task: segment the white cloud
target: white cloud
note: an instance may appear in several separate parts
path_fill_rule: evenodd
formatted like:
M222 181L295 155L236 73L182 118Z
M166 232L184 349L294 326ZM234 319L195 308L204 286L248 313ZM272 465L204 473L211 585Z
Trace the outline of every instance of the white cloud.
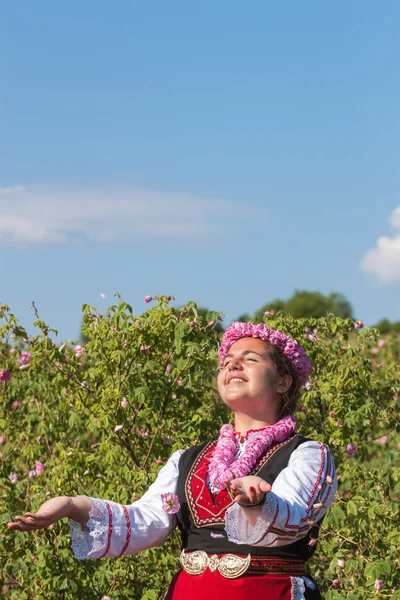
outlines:
M237 204L235 211L233 203L219 200L204 199L186 194L162 192L136 189L91 189L87 190L65 189L58 187L28 187L17 185L0 188L0 243L19 244L56 243L65 243L72 240L87 239L102 242L117 242L133 240L145 237L166 237L191 239L207 237L216 232L220 233L221 226L218 222L222 216L237 214Z
M368 274L373 276L382 284L396 284L400 283L400 231L397 231L393 237L382 236L378 238L375 248L369 249L364 256L361 262L361 268ZM400 205L391 214L389 221L391 225L396 229L400 230Z

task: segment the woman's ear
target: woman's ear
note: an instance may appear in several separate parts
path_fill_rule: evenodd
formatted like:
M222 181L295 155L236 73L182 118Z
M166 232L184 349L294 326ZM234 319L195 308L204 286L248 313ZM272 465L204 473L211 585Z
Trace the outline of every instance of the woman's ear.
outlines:
M279 376L278 382L277 389L278 392L284 394L289 390L292 384L293 379L291 375L290 374L286 374L282 376Z

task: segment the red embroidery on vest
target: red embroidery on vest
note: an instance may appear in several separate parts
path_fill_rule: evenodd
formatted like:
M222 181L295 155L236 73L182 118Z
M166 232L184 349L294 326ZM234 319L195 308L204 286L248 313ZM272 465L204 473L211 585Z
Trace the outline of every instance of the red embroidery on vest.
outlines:
M233 503L226 490L219 491L217 495L213 496L207 484L206 479L209 463L216 444L216 440L207 444L200 452L196 458L190 470L185 483L185 494L188 505L195 527L204 527L225 524L224 520L226 511ZM249 475L257 474L276 451L294 438L291 438L272 447L259 459Z

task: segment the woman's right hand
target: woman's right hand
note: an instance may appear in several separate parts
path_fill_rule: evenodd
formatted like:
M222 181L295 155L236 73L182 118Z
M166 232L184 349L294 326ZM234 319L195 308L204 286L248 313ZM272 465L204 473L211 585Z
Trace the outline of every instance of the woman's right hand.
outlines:
M36 513L27 512L24 516L16 516L13 521L7 524L7 528L10 529L20 531L29 531L47 528L52 524L61 519L66 517L70 517L73 509L73 499L66 496L62 496L53 498L45 502Z

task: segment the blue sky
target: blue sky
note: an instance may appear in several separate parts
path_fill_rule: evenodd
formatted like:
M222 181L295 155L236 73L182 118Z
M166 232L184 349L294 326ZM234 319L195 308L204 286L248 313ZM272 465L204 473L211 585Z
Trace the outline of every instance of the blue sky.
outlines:
M400 222L399 169L400 149L399 2L388 0L383 4L368 0L327 3L316 1L293 2L181 1L156 2L71 0L67 3L20 1L1 6L0 57L0 268L0 301L9 304L26 327L34 320L30 304L34 299L42 317L59 330L61 339L78 337L81 303L88 302L102 309L117 291L140 313L144 309L143 296L159 292L176 296L178 305L192 299L204 306L226 313L226 323L277 297L288 298L295 289L343 292L351 302L356 316L371 325L383 317L400 321Z

